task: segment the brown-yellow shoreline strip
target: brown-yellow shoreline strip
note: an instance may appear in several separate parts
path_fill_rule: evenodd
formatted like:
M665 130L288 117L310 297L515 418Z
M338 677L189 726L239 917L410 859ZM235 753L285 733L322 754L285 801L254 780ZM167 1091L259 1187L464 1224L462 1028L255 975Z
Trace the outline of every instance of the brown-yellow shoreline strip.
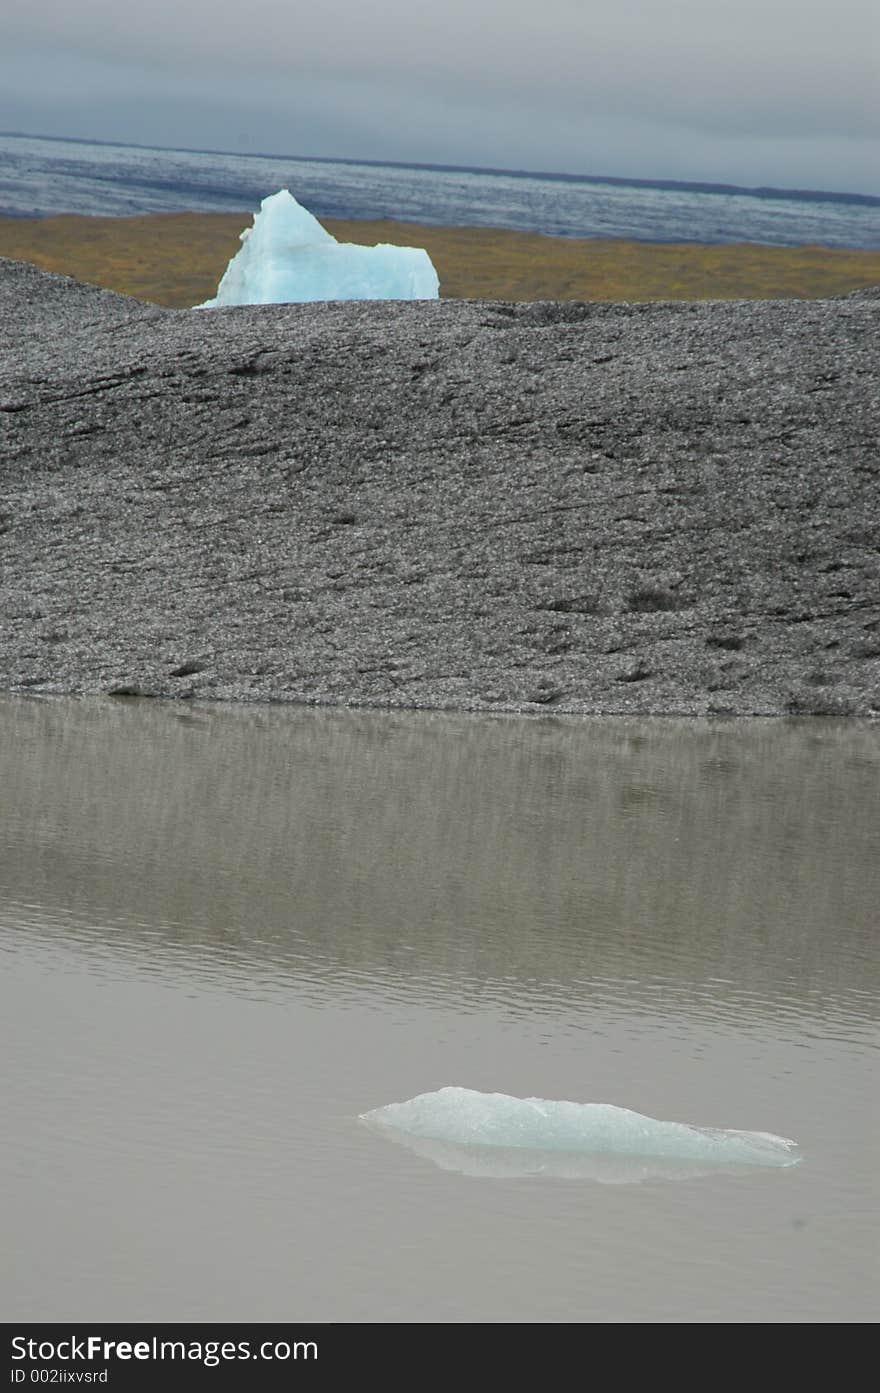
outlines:
M755 244L666 244L610 239L575 239L480 227L445 227L380 220L326 220L324 225L340 240L370 245L379 242L425 247L437 268L443 297L510 300L646 301L675 300L818 298L880 283L880 250L850 250L816 246L772 247ZM211 297L252 216L244 211L230 214L166 213L114 218L67 215L38 219L0 218L0 254L164 306L189 307Z

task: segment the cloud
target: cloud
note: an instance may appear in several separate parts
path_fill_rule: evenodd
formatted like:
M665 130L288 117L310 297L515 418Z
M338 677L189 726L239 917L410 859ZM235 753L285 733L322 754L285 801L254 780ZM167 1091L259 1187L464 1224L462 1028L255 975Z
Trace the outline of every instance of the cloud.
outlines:
M351 0L157 0L135 8L111 0L8 0L0 72L0 121L15 125L14 112L74 120L112 122L108 137L154 140L172 108L188 132L179 142L222 145L245 124L258 145L276 149L291 139L297 152L635 173L698 177L743 178L741 153L751 142L760 181L779 160L776 182L785 182L786 149L800 170L809 170L808 144L814 144L815 183L827 180L843 158L865 188L875 185L869 142L880 134L875 57L880 28L874 0L739 0L736 5L703 0L544 0L541 4L493 0L384 0L380 11Z

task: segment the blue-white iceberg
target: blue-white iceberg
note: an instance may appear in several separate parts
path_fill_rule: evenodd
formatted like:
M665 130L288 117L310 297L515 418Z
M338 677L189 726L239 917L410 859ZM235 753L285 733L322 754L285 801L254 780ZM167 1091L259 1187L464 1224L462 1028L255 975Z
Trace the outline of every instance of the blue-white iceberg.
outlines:
M722 1168L791 1166L801 1159L795 1142L770 1133L701 1127L655 1119L614 1105L514 1097L457 1087L447 1087L362 1114L362 1121L443 1166L470 1174L502 1176L548 1174L564 1178L587 1178L619 1183L656 1177L685 1178Z
M437 299L440 281L426 250L382 244L370 247L338 242L286 189L264 199L251 227L241 233L242 247L230 261L218 287L217 295L198 308L236 305L326 301L330 300Z

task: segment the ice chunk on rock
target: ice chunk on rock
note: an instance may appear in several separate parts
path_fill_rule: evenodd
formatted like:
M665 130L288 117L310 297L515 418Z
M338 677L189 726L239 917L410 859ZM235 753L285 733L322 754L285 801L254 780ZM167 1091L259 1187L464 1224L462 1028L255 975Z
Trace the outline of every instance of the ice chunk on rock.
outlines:
M532 1152L652 1158L709 1165L789 1167L800 1159L795 1142L768 1133L716 1129L658 1120L614 1105L513 1097L497 1093L484 1093L461 1087L447 1087L362 1114L362 1120L379 1130L404 1138L416 1138L457 1147L479 1147L484 1156L487 1148L502 1148L508 1153L521 1149Z
M400 299L438 299L439 279L426 250L385 244L369 247L339 242L285 189L262 200L261 211L254 215L253 226L241 233L242 247L230 261L218 287L217 295L198 308L234 305L347 300Z

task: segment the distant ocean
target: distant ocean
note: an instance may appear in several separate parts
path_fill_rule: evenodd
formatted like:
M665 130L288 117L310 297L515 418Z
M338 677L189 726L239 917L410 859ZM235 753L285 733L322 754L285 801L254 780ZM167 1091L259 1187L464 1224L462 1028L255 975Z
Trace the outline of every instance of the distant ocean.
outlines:
M528 172L392 164L165 149L0 134L0 215L29 217L68 213L117 216L158 212L255 210L261 198L286 186L317 217L390 219L450 226L486 226L572 237L603 237L665 242L803 244L880 249L880 196L767 189Z

